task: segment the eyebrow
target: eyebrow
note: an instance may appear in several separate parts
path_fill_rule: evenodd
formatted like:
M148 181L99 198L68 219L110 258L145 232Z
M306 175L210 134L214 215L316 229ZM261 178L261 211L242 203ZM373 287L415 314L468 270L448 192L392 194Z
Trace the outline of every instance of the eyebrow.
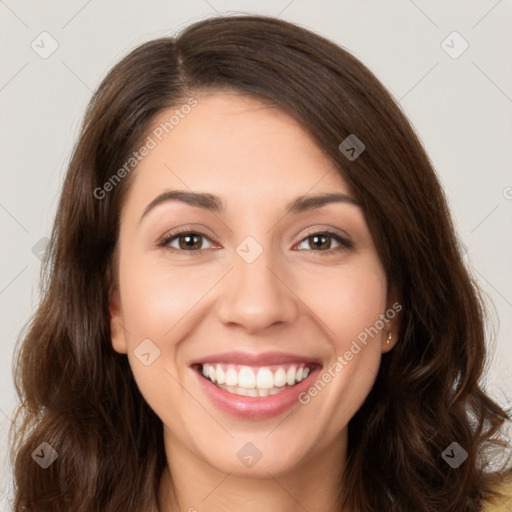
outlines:
M209 193L202 193L180 190L168 190L159 195L146 206L139 222L152 210L158 206L171 201L179 201L192 206L216 213L223 213L226 209L224 202L220 197ZM360 203L355 199L345 194L337 193L328 193L310 196L300 196L286 205L286 213L290 213L297 214L320 208L330 203L346 203L360 207Z

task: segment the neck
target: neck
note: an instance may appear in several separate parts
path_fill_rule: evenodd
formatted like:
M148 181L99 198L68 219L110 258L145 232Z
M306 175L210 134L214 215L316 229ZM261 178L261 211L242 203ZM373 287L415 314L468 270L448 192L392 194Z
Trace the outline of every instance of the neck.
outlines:
M221 512L227 509L239 512L259 512L263 509L279 512L295 512L299 510L306 510L310 512L340 512L340 506L337 500L340 493L340 484L346 457L346 432L343 432L343 437L307 459L288 471L274 474L270 471L260 472L257 477L237 474L233 471L222 472L200 459L175 439L170 439L166 436L166 448L168 464L161 478L159 496L160 512L201 512L205 510L212 512Z

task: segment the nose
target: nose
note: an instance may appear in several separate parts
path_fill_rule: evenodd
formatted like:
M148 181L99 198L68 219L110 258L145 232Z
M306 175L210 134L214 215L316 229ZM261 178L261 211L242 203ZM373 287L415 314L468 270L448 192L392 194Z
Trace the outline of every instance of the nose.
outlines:
M270 251L264 251L253 263L248 263L235 254L234 267L223 282L223 289L217 304L217 309L220 320L225 324L235 324L244 328L247 333L252 334L262 331L272 326L290 324L297 319L299 312L299 299L293 292L293 286L282 267L271 261Z

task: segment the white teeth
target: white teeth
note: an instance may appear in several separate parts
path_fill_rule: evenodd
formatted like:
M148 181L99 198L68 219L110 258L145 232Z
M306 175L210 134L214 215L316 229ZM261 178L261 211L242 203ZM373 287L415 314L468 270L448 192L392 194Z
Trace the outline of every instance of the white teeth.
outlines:
M286 385L286 374L285 370L281 367L275 372L274 377L274 386L277 387L282 387Z
M254 389L256 385L256 379L254 373L252 369L248 367L242 367L239 372L238 377L238 386L243 388L250 389Z
M287 372L287 383L288 385L292 385L296 383L295 382L296 369L294 366L290 366L290 367Z
M270 389L274 387L274 376L269 368L260 368L257 375L257 380L256 387L259 389Z
M238 375L235 369L233 368L228 368L227 372L226 373L226 385L231 386L237 386L238 382Z
M238 390L243 390L240 394L247 396L266 396L281 391L276 388L283 388L286 386L292 386L306 378L310 372L310 368L298 364L289 366L286 371L282 366L273 371L268 367L262 367L258 369L252 368L248 366L240 366L238 371L234 366L217 364L202 364L202 374L215 384L220 385L225 389L229 387ZM246 391L250 392L248 395Z
M224 384L226 381L226 377L224 372L222 368L218 365L216 371L216 379L218 384Z

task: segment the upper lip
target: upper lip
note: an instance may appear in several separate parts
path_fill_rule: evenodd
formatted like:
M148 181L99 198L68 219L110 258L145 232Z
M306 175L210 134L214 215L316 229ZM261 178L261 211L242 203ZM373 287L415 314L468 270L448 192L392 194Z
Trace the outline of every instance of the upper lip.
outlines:
M256 354L245 352L225 352L211 355L196 359L190 362L190 366L201 364L227 363L250 366L266 366L282 364L304 363L307 364L320 364L319 360L315 358L288 353L280 352L269 352Z

